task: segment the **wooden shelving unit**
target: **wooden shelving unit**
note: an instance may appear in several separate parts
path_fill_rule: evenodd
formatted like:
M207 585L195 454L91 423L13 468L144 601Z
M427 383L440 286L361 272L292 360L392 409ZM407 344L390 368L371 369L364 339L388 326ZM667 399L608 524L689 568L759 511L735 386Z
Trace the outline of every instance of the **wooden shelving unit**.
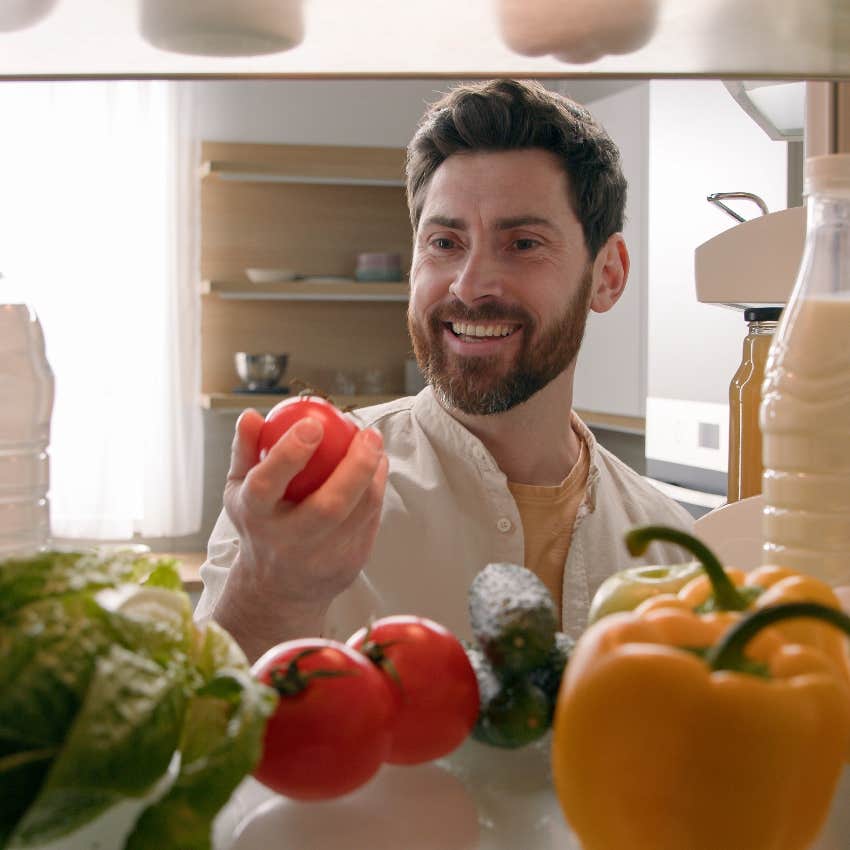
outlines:
M249 281L202 281L201 288L202 294L218 296L223 299L272 301L277 300L345 301L378 301L407 302L409 294L408 284L401 282L359 282L352 279L348 281L341 281L337 279L315 278L308 280L266 284L255 284Z
M199 170L201 182L202 404L210 410L230 410L260 403L257 396L232 392L238 384L233 355L236 351L288 353L290 362L282 383L297 378L327 390L336 373L378 370L384 377L385 399L402 393L405 359L411 354L405 319L408 296L407 282L357 282L353 276L359 252L383 252L400 254L403 268L410 266L411 232L404 190L404 150L391 148L204 142ZM245 268L290 268L300 277L284 283L255 284L246 279ZM270 396L269 407L281 397Z

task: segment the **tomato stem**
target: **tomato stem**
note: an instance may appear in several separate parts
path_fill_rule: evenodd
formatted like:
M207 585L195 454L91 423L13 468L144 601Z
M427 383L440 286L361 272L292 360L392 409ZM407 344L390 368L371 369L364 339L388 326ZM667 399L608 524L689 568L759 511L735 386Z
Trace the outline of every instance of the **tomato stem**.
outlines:
M369 638L369 634L371 627L371 623L368 628L364 642L360 648L360 652L364 655L374 664L382 669L394 682L399 688L403 690L403 683L394 664L387 656L385 650L401 641L396 640L378 643Z
M279 668L271 671L270 676L271 684L281 696L292 697L302 693L313 679L353 675L354 671L348 670L329 670L321 669L304 672L300 670L298 663L301 659L317 652L319 648L307 648L299 653L290 660L283 671Z

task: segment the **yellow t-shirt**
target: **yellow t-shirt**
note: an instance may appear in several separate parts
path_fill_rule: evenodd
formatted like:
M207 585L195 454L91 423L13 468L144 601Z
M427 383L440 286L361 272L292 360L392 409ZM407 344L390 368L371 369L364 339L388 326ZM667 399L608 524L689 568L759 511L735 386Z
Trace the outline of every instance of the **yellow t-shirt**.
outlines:
M579 458L570 472L560 485L550 486L528 485L509 482L508 487L516 502L523 526L525 566L541 579L551 594L557 609L561 612L563 572L572 537L572 532L578 510L584 496L589 469L589 454L584 440L580 438L580 449Z

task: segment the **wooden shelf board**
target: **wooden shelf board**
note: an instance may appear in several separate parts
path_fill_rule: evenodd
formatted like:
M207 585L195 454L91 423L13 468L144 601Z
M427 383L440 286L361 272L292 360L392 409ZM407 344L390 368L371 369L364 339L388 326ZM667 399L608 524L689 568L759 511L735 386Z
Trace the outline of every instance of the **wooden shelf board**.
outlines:
M279 402L294 396L274 394L270 395L247 393L207 393L201 395L201 403L205 409L222 412L232 412L241 411L250 407L262 412L266 412ZM331 400L340 408L352 407L357 408L383 403L399 398L401 394L381 394L379 395L358 395L352 396L332 395Z
M203 163L200 169L201 177L205 179L215 179L239 182L254 182L319 185L390 187L401 187L405 185L404 180L394 177L358 177L339 172L334 172L317 165L312 169L314 173L309 173L310 169L303 169L303 173L286 170L278 170L262 164L245 162L208 161Z
M202 173L217 179L224 176L251 181L270 180L335 183L341 185L386 186L400 187L404 185L406 152L404 148L392 147L241 143L204 141L201 147Z
M645 418L576 409L576 413L588 426L637 434L645 434L646 427Z
M409 286L403 282L373 282L341 281L336 278L313 278L306 280L266 284L255 284L248 281L202 281L201 290L203 294L214 294L226 299L241 300L299 300L322 301L382 301L407 302L409 295Z

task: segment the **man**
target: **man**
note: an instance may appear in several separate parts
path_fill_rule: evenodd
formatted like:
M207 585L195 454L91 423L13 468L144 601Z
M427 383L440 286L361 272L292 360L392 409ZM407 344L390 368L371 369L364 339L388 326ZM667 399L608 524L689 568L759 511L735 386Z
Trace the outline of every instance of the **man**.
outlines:
M691 517L600 446L572 410L573 375L589 309L605 313L621 298L630 262L622 233L626 186L615 145L583 108L534 84L498 81L459 87L429 109L408 149L407 189L414 239L408 324L416 356L429 385L420 395L357 411L363 429L328 482L299 505L279 501L290 479L303 467L322 435L318 422L305 420L288 432L258 464L256 445L263 417L248 410L239 419L222 514L211 538L197 617L212 616L235 636L251 659L280 640L316 633L343 640L372 616L412 612L437 620L462 637L469 633L465 594L475 574L489 562L523 563L542 577L561 610L563 628L575 636L583 629L591 597L605 576L632 563L621 540L627 528L651 522L690 527ZM671 563L683 558L677 549L655 544L646 557L650 563Z

